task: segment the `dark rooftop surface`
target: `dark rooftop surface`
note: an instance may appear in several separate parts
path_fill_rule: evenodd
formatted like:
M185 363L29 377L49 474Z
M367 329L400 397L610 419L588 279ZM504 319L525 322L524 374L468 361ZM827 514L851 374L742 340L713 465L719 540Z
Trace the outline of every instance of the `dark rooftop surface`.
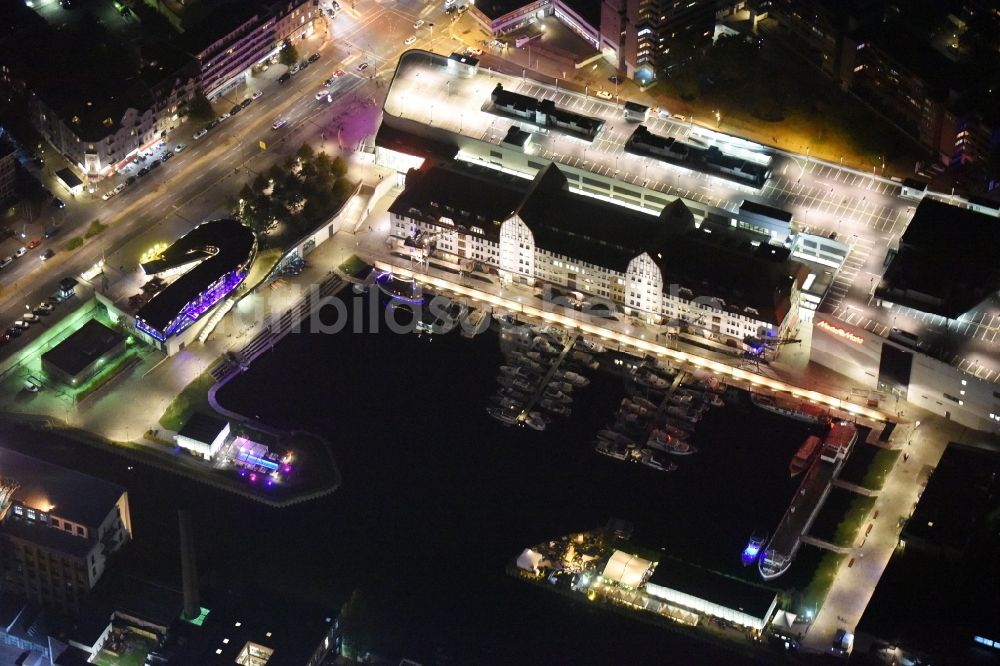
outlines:
M34 458L0 446L0 477L14 480L21 485L15 493L14 498L27 506L39 509L46 509L53 504L55 514L68 520L88 526L97 526L104 519L124 492L124 487Z
M1000 589L1000 543L997 539L996 517L1000 504L1000 458L997 454L950 444L930 479L913 515L901 536L906 543L905 550L894 552L858 625L858 631L907 647L921 649L949 664L997 664L999 654L974 648L973 638L977 635L995 640L1000 634L1000 615L996 611L996 590ZM937 546L960 545L961 551L940 551Z
M531 181L486 168L463 163L449 163L446 165L430 165L423 169L410 171L407 176L405 189L391 204L388 212L402 214L431 223L437 223L441 217L450 218L455 225L469 230L474 226L483 229L483 237L498 243L500 224L510 216L521 200Z
M192 3L183 10L182 21L184 28L183 42L193 55L200 53L253 17L268 13L259 2L244 0L211 0L207 2Z
M695 229L693 216L681 200L675 200L656 216L569 191L566 179L554 163L536 176L532 189L517 212L533 232L538 247L624 272L632 258L646 252L660 266L666 286L673 284L691 289L695 295L721 298L729 307L751 307L757 311L755 318L777 324L783 319L789 306L790 288L802 265L788 260L788 249L765 245L754 248L743 235L715 233L709 234Z
M200 442L207 443L211 443L227 425L226 421L217 417L212 416L198 412L195 412L187 421L178 433L178 435Z
M183 264L208 249L210 255L159 292L137 312L136 316L161 333L176 316L205 289L223 276L241 266L253 253L256 241L252 230L237 220L228 218L203 223L176 241L163 252L159 260L142 265L147 273L163 270L171 266Z
M412 156L421 157L433 156L439 158L449 160L454 159L458 152L458 147L447 143L435 141L397 128L384 121L380 125L376 135L375 146L404 153ZM405 123L405 120L401 119L396 122Z
M143 112L152 106L156 96L153 90L165 82L170 86L174 77L195 65L191 56L167 42L146 36L138 24L127 36L115 34L96 20L80 20L76 26L58 29L42 24L9 40L0 47L0 57L6 56L13 64L18 76L26 79L30 90L44 101L84 141L96 141L119 130L124 113L130 108ZM60 44L60 48L26 49L22 46L27 42Z
M81 186L82 182L70 168L66 167L56 172L56 176L69 188L75 188Z
M792 214L790 212L763 204L748 200L744 200L740 207L741 212L747 212L770 217L786 222L790 222L792 218Z
M123 341L124 336L94 319L90 319L72 334L50 350L42 354L42 360L55 366L64 372L72 376L76 375L97 359L118 345Z
M1000 225L994 217L950 205L925 197L918 206L911 222L900 239L898 253L891 260L876 294L891 302L951 318L955 318L975 307L1000 289L1000 263L995 256L1000 245Z
M248 641L273 650L273 654L267 662L268 666L305 664L320 645L329 627L324 618L336 616L336 610L312 608L285 598L277 598L264 587L255 591L253 597L205 598L201 604L210 611L200 627L178 620L171 631L172 638L161 652L170 655L166 663L181 666L233 665Z
M564 0L564 4L571 8L582 18L588 22L590 26L596 29L600 28L601 0Z
M741 610L755 617L763 617L770 607L777 595L776 591L759 586L675 559L661 556L648 583L676 590L720 605L732 609Z
M531 0L480 0L474 4L475 8L481 12L491 20L495 20L509 13L531 4Z

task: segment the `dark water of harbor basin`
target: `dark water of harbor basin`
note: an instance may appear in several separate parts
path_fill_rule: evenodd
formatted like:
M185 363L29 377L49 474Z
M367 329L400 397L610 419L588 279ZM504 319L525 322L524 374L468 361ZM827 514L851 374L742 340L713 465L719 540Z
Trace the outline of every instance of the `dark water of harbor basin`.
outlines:
M670 475L599 456L591 448L592 435L608 420L623 395L623 379L591 371L592 386L575 392L573 416L542 433L500 425L484 413L502 361L495 332L486 333L471 341L454 334L431 337L383 334L294 335L220 392L222 404L283 428L307 428L328 436L345 481L338 493L313 505L280 512L287 530L309 523L293 540L328 554L322 571L300 566L313 580L301 592L336 595L359 586L382 608L385 637L408 654L425 655L436 647L462 661L551 663L570 662L659 662L668 654L710 656L713 650L661 630L572 603L506 577L503 567L525 547L558 536L603 525L609 518L620 517L636 524L635 541L755 581L754 572L740 565L740 551L755 528L774 529L794 489L786 465L807 432L803 426L752 407L747 400L709 413L692 441L702 450L694 456L676 459L682 468ZM294 554L279 550L267 557L296 566Z
M336 610L352 591L359 587L377 619L375 643L389 654L406 655L428 664L737 664L752 663L719 647L562 597L508 577L503 569L523 548L562 535L597 527L616 516L635 523L635 542L754 581L755 573L739 565L740 551L755 528L774 529L795 486L786 473L789 460L806 434L805 427L740 402L709 412L692 442L701 449L696 455L675 459L681 469L667 474L605 458L591 450L592 435L607 422L624 394L623 379L587 370L592 385L575 391L573 416L543 432L505 428L484 413L502 358L493 331L468 341L456 333L432 338L386 334L292 334L219 393L222 404L278 426L314 430L328 437L345 480L335 495L279 511L72 443L46 445L58 462L128 486L136 534L121 566L175 583L179 580L176 507L194 507L199 569L204 575L204 597L225 589L273 591L290 601ZM793 567L783 580L807 581L810 572Z

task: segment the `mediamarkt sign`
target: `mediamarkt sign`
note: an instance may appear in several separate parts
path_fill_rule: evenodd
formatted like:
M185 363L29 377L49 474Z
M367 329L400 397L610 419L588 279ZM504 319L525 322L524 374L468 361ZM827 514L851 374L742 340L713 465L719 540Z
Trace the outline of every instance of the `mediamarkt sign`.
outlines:
M844 339L855 344L861 344L865 341L863 338L851 332L839 327L837 327L825 321L821 320L816 323L816 326L831 334Z

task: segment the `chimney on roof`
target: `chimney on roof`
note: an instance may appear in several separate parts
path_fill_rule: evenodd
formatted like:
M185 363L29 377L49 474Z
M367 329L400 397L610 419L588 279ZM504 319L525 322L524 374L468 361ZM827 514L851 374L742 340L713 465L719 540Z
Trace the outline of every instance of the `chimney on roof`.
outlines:
M183 607L182 618L189 620L196 618L200 613L200 608L198 578L194 544L194 538L190 510L183 509L178 512L180 536L183 594Z

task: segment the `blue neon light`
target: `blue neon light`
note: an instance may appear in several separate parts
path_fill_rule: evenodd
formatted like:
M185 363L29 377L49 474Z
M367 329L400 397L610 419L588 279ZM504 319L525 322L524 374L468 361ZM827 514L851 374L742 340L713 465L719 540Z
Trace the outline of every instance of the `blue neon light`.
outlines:
M268 460L263 459L259 457L251 455L247 455L246 459L249 463L260 465L272 470L276 470L280 467L278 464Z

